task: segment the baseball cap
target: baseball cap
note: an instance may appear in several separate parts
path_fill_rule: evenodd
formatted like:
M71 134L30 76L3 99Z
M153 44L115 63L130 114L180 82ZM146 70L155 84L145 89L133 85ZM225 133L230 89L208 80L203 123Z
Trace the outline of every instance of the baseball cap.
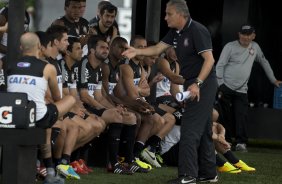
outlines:
M245 24L241 26L240 33L243 34L250 34L255 33L255 30L253 26L249 24Z

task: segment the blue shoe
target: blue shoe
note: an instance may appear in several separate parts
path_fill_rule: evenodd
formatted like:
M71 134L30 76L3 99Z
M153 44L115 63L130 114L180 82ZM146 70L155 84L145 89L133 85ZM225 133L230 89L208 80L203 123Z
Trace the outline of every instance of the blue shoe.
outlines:
M80 178L80 177L74 170L70 165L65 165L61 164L57 166L56 169L58 173L58 174L62 175L68 179L72 179L79 180Z

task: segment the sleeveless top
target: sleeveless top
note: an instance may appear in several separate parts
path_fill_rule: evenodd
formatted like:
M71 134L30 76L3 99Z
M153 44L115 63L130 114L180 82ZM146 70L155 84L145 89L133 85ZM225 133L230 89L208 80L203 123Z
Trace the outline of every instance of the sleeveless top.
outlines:
M33 100L36 104L36 121L37 121L43 118L47 111L47 108L45 104L45 94L47 90L48 85L48 81L43 77L43 71L47 63L34 57L30 56L23 56L19 61L11 63L11 67L7 71L7 92L20 92L27 93L28 97L28 100Z

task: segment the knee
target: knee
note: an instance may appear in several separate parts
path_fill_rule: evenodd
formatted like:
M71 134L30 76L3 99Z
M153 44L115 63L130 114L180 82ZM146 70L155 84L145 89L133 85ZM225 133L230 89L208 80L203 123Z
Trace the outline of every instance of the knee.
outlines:
M168 124L172 126L175 125L176 120L174 116L170 113L167 113L165 118L166 122L166 124Z

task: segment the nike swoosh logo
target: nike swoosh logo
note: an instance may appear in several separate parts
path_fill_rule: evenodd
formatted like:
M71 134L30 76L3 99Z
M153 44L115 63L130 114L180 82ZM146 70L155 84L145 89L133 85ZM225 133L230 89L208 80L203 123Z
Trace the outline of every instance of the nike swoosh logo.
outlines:
M151 152L146 151L148 155L149 155L151 159L155 160L156 158L149 153Z
M181 183L183 183L183 184L192 182L194 179L188 180L183 179L182 178Z

